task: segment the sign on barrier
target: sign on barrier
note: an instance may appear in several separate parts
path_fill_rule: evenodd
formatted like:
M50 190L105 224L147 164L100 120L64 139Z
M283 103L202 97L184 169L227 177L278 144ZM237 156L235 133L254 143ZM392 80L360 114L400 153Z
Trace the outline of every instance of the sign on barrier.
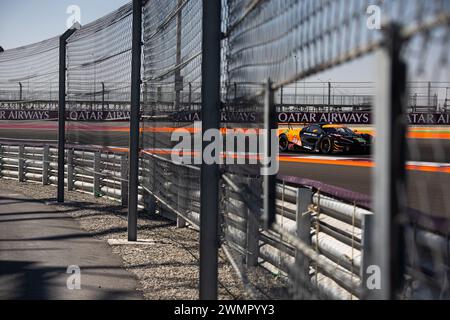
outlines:
M298 124L321 123L368 125L372 124L372 114L369 112L279 112L277 115L277 122L281 124L293 123ZM65 118L69 121L118 121L129 120L130 111L68 111ZM58 115L58 111L52 110L0 110L0 120L57 120ZM408 113L408 120L411 125L450 125L450 113ZM261 122L261 115L256 112L221 112L221 123L256 123ZM201 112L192 111L190 112L167 113L164 117L160 117L154 121L163 122L192 122L201 120Z

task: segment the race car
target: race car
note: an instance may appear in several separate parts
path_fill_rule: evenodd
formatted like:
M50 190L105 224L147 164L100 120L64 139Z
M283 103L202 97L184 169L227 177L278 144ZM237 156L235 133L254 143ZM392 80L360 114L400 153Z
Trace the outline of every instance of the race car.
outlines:
M279 146L280 152L284 152L292 150L307 151L325 154L340 153L369 153L370 151L373 139L371 135L367 134L360 134L345 126L333 124L312 124L303 128L295 129L291 126L287 129L279 129L278 133L279 141Z

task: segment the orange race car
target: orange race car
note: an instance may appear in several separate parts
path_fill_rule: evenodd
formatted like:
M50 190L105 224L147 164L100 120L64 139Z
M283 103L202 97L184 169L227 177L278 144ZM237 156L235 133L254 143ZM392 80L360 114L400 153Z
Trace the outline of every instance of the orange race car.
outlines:
M373 139L371 135L367 134L360 134L345 126L332 124L312 124L301 128L295 129L290 126L286 129L279 129L278 132L280 153L292 150L316 152L324 154L341 153L370 153Z

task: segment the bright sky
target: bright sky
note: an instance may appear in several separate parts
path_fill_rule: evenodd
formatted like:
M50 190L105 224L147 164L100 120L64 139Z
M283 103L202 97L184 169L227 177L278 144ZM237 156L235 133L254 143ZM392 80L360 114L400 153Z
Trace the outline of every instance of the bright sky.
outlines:
M37 42L62 34L66 29L66 23L71 14L66 12L70 5L75 5L79 6L81 13L81 24L84 25L101 17L111 12L130 1L131 0L0 0L0 44L5 50Z
M81 24L84 25L101 17L113 11L131 0L0 0L0 44L5 50L37 42L62 34L66 29L67 21L72 14L66 12L70 6L75 5L79 6L81 13ZM330 80L334 82L341 81L374 81L376 76L376 61L372 55L346 65L307 79L307 81L326 82ZM425 74L418 78L414 77L414 80L427 81L450 81L449 65L445 71L438 74L430 68L425 68ZM432 57L431 61L436 60L438 57Z

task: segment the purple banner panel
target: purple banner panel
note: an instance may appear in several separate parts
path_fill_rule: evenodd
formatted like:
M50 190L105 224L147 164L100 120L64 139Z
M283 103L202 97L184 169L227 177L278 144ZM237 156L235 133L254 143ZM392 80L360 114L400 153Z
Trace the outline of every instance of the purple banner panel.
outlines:
M130 112L118 111L66 111L66 120L71 121L108 121L129 120ZM0 110L0 120L58 120L58 111L52 110Z
M408 115L408 119L410 124L419 125L450 125L450 113L411 113L409 114Z
M279 124L285 124L289 123L294 124L331 123L337 124L358 125L368 125L372 124L372 114L369 112L279 112L277 115L277 120ZM70 121L129 121L130 111L66 111L66 119ZM57 120L58 116L58 111L52 110L0 110L0 120ZM407 116L410 125L450 125L450 113L409 113ZM261 114L256 112L227 112L225 111L221 113L221 123L249 123L249 124L261 122ZM162 117L156 117L154 121L163 122L188 122L201 121L201 112L191 111L186 112L174 113L168 113Z
M278 114L278 123L324 123L347 124L371 124L371 112L329 112L325 113L319 112L282 112Z

